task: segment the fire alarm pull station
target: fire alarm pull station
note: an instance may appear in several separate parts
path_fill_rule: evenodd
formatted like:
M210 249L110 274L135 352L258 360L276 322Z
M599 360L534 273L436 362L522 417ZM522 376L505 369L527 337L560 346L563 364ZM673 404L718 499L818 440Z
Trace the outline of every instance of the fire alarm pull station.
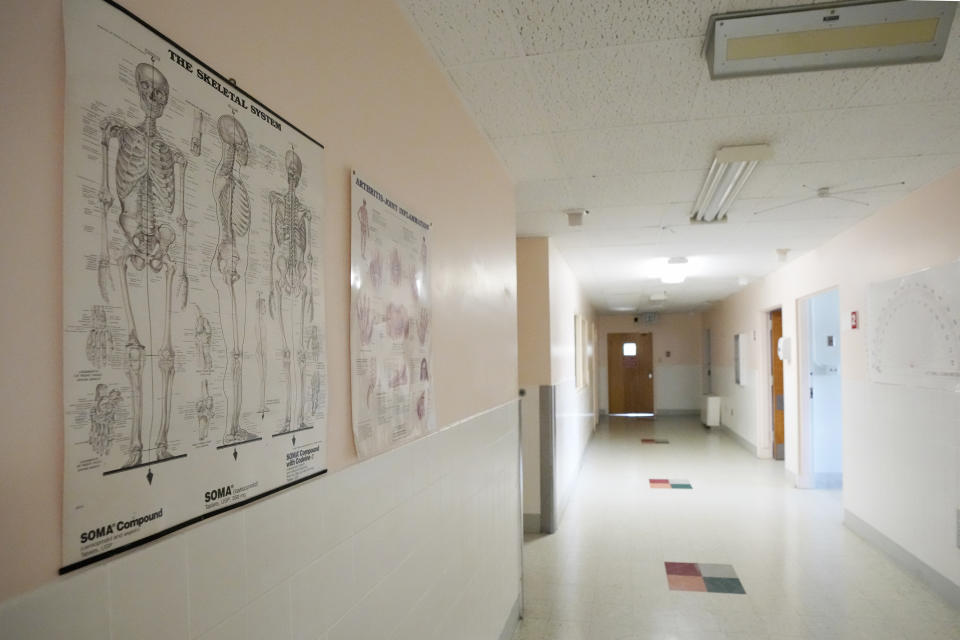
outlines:
M859 316L858 311L851 311L851 329L858 329L859 323Z

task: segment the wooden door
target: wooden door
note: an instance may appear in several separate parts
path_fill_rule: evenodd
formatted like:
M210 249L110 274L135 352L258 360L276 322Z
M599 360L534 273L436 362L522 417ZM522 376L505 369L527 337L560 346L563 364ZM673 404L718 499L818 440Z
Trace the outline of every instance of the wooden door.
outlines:
M609 409L611 414L618 413L654 413L653 392L653 368L652 333L617 333L608 335L607 345L608 365Z
M777 353L778 342L782 335L782 313L779 309L770 313L771 372L772 376L771 394L773 421L773 455L776 460L784 460L784 380L782 363Z

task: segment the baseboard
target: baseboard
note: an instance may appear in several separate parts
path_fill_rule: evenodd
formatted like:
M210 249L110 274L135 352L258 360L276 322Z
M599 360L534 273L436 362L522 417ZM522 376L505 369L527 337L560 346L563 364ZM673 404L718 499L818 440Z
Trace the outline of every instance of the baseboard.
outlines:
M816 489L840 489L843 485L843 477L841 472L826 472L824 473L818 473L814 474L814 481Z
M523 513L523 521L524 533L541 533L541 514L537 513Z
M699 415L699 409L655 409L655 414L657 417L684 416Z
M506 620L502 631L499 637L499 640L510 640L514 634L520 618L521 612L522 595L518 594L514 604Z
M797 488L798 483L798 475L792 471L784 467L784 474L790 486Z
M844 524L852 531L887 555L900 567L917 577L954 606L960 608L960 586L955 583L931 567L871 525L849 511L844 509Z
M726 425L721 424L718 428L719 429L731 437L735 442L754 456L757 456L757 447L752 443Z

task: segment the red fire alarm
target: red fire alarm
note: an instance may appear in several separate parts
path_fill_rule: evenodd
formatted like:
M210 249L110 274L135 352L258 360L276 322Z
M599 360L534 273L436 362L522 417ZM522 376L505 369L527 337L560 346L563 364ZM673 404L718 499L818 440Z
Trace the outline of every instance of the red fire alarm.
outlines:
M858 329L859 321L859 316L858 311L852 311L850 320L851 324L851 329Z

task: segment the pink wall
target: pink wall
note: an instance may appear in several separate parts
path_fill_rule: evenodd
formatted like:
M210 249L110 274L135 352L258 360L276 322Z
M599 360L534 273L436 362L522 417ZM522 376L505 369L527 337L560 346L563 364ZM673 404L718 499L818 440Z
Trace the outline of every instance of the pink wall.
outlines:
M517 346L515 263L515 209L511 181L434 62L397 7L388 0L302 2L233 0L203 2L130 0L125 4L134 12L326 145L326 314L329 367L329 468L339 470L356 461L350 424L348 350L349 175L353 166L434 224L433 285L438 426L442 426L515 398L517 383ZM0 86L4 86L2 137L9 152L1 158L0 187L5 212L0 244L1 289L8 306L0 323L0 342L6 361L1 374L5 441L0 460L4 480L0 482L1 600L52 579L59 564L62 470L61 353L61 160L64 70L61 9L59 0L5 3L0 10Z
M519 383L523 386L536 386L550 383L550 337L549 240L544 237L517 238L517 287L519 366Z

